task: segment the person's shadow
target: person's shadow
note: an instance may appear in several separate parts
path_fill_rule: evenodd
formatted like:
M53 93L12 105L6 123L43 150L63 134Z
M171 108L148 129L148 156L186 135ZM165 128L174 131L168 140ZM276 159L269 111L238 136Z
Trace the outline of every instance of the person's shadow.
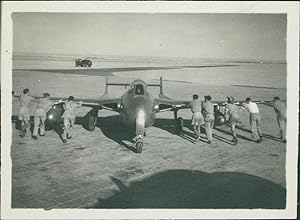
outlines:
M278 137L273 136L273 135L262 133L262 136L265 138L270 139L272 140L281 142L281 139ZM251 130L240 126L236 126L236 128L240 130L245 132L252 133L252 132Z
M119 190L113 196L106 198L99 198L97 203L94 206L86 208L206 208L251 209L255 208L274 209L284 209L286 205L286 189L275 183L257 176L236 172L222 172L208 173L192 170L169 170L158 173L156 173L141 180L132 182L128 186L119 179L115 177L111 177L112 181L118 186Z

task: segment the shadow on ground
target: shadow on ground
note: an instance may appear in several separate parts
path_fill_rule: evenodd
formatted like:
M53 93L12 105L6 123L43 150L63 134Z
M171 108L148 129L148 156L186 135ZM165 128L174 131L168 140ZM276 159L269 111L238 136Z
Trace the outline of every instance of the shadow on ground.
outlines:
M181 170L169 170L150 176L140 181L132 182L128 187L118 179L114 177L110 177L120 190L111 197L103 199L99 198L96 205L88 208L255 208L278 209L284 209L286 202L286 189L268 180L255 176L242 173L232 172L218 172L209 174L201 171Z
M193 131L193 129L191 125L191 120L187 120L185 119L183 120L183 124L185 128L188 128L188 130L184 130L180 133L179 134L177 130L176 121L173 119L165 119L157 118L153 126L154 126L161 129L166 131L172 134L178 135L180 137L192 143L195 143L196 138L197 138ZM205 130L202 126L201 128L201 133L204 134L205 134ZM200 140L200 141L204 142L208 142L205 140L205 141L201 139Z
M135 152L136 150L133 139L135 136L134 130L125 128L121 123L120 115L113 115L115 116L98 117L96 127L101 129L102 133L107 137L115 141L120 145L125 147ZM196 137L193 131L191 124L191 120L184 119L184 127L189 129L184 130L180 133L177 132L176 121L173 119L167 119L157 118L153 126L157 127L170 133L174 135L174 134L192 143L195 143ZM213 137L221 141L230 145L234 145L231 141L231 132L226 130L223 125L220 127L215 127L214 129L226 135L225 137L213 133ZM63 121L56 127L51 126L46 123L46 130L55 130L61 140L62 139L63 127ZM83 117L76 117L75 125L76 124L80 125L87 130L87 120L88 122L87 115ZM201 141L206 143L207 141L204 127L201 127L201 131L202 137ZM12 120L16 122L15 125L16 129L19 130L21 125L17 119L17 116L13 116ZM238 138L249 141L253 140L238 134ZM274 137L264 134L264 137L270 138L274 140L281 140ZM31 124L30 128L31 134L33 129L33 117L31 117ZM252 132L250 130L239 127L236 128L248 132ZM132 143L128 145L126 142Z
M180 137L192 143L195 143L196 138L197 138L193 131L193 129L191 125L191 120L188 120L184 119L184 127L189 129L188 130L184 130L180 133L177 133L176 128L176 123L174 119L157 119L154 124L155 127L165 130L172 134L176 134ZM232 141L232 135L230 131L226 131L229 129L226 129L227 125L225 125L218 127L214 127L214 131L215 130L224 134L226 136L215 134L214 132L213 137L218 140L229 145L235 145ZM206 132L205 128L201 125L201 137L200 141L206 143L207 143ZM238 138L248 141L252 142L252 139L250 139L239 134L238 133Z
M96 129L100 128L103 134L108 138L114 141L120 145L134 152L136 152L135 143L132 139L136 136L133 129L129 129L123 126L121 122L120 115L114 115L112 116L103 117L99 117L97 118ZM83 128L87 129L87 120L86 116L84 117L76 117L75 125L76 124L83 126Z
M97 119L97 122L96 127L100 128L103 134L107 137L113 140L119 144L121 146L123 146L130 150L134 152L136 152L136 147L135 149L133 138L136 136L133 130L124 128L121 123L120 115L114 115L116 116L101 117Z
M218 131L227 135L232 138L232 132L224 129L224 126L223 129L220 127L216 127L214 128L217 132ZM253 142L253 140L249 138L239 134L237 134L237 138L240 139L251 142ZM218 137L214 136L215 137L218 139Z
M281 139L279 137L275 137L275 136L263 133L262 132L262 136L265 138L280 142L281 142ZM236 128L245 132L247 132L251 134L252 132L251 130L240 126L236 126Z
M96 127L100 128L104 135L109 138L113 140L119 144L135 152L134 142L132 139L135 137L134 130L130 129L126 129L121 123L120 116L115 114L114 116L98 117ZM184 127L188 128L188 130L184 130L180 133L177 132L176 121L173 119L165 119L157 118L153 126L164 130L172 134L175 134L184 139L192 143L195 143L196 137L193 131L191 124L191 120L184 120ZM222 133L227 136L216 135L218 134L213 134L214 138L230 145L234 145L232 141L231 142L232 136L231 131L225 128L227 126L225 125L219 127L214 127L214 131L215 130ZM46 124L46 130L55 130L61 140L61 135L63 131L62 123L56 128L55 128ZM84 117L76 117L76 124L80 125L87 129L87 120L86 116ZM281 139L267 134L263 133L263 137L269 139L276 141L281 142ZM15 121L15 127L18 131L20 128L20 123L17 118L17 116L13 116L11 121ZM253 142L253 140L240 134L237 134L238 139ZM244 128L240 126L236 126L237 129L251 134L251 130ZM30 128L31 134L33 129L33 117L31 116L30 122L31 121ZM201 127L201 131L202 137L205 136L205 128ZM199 140L207 143L207 138L203 138ZM127 144L124 142L129 142L133 144Z

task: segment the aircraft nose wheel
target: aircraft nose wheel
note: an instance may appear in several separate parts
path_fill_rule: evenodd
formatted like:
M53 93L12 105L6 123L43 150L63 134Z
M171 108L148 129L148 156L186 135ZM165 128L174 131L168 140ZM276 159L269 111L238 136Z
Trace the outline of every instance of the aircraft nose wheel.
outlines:
M184 122L182 117L178 117L180 118L176 119L176 130L177 134L181 134L183 130Z
M142 140L139 139L137 140L135 146L136 144L136 152L138 153L142 153L143 148L143 144Z

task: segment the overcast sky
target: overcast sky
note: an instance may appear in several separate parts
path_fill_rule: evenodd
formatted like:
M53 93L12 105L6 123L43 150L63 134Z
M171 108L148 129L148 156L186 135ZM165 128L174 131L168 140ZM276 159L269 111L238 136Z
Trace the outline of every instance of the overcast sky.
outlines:
M286 52L286 16L282 14L273 15L263 14L155 14L90 14L84 13L80 14L52 13L15 13L13 16L14 52L53 53L95 55L146 56L177 57L183 57L190 58L194 57L207 58L258 59L277 60L285 60Z

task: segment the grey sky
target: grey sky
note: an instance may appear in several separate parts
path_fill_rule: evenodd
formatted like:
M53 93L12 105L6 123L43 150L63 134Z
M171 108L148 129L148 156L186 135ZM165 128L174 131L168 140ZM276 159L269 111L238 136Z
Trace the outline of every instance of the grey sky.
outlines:
M250 59L285 60L286 52L286 16L282 14L166 14L90 14L84 13L80 14L70 13L18 13L13 14L14 52L53 53L96 55L145 56L184 57Z

